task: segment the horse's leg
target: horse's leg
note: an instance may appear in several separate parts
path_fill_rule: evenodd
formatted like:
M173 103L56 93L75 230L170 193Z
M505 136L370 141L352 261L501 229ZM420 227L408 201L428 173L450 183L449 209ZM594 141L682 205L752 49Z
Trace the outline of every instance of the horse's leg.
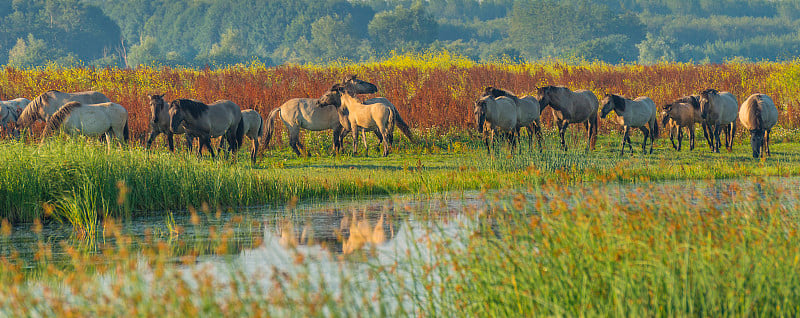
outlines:
M623 156L626 142L627 140L629 143L629 133L630 127L626 126L625 125L622 141L622 148L620 154L620 156Z
M391 141L387 128L382 128L384 129L380 129L382 137L383 151L383 155L384 157L388 156L389 152L390 141Z
M148 149L149 150L152 144L152 143L160 133L155 130L154 130L149 133L148 139L146 143L146 149Z
M770 149L770 139L771 129L767 129L765 132L765 150L767 157L769 157L771 156Z
M366 130L363 129L361 130L363 142L365 147L365 157L368 157L368 146ZM380 151L380 144L378 144L378 151Z
M730 131L729 146L728 151L731 152L733 151L734 140L736 129L736 120L734 120L734 121L730 123Z
M694 125L687 127L690 137L690 151L693 151L695 143L695 136Z
M211 143L211 139L212 138L208 137L206 139L205 137L205 142L206 146L210 153L212 158L215 158L215 153L213 149L213 147Z
M564 151L568 151L568 148L565 139L565 133L569 123L565 121L559 125L559 131L561 142L562 147Z
M710 125L706 122L702 122L701 125L703 132L704 137L707 142L709 146L713 151L713 144L712 146L713 138L713 133L710 129Z
M680 151L682 147L682 141L684 133L683 134L683 130L679 125L678 127L677 138L678 140L677 151Z
M541 124L538 120L534 122L533 127L534 127L538 143L540 153L543 152L543 146L542 141L543 143L543 138L541 130Z
M719 153L720 151L721 146L720 135L722 127L718 124L714 124L714 151L715 153Z
M379 142L376 146L376 150L380 153L382 145L381 147L383 141L383 137L380 131L381 130L377 130L373 131L376 137L378 138ZM366 134L363 134L362 137L364 137L365 142L366 144Z
M334 151L337 156L340 153L342 144L342 134L343 126L339 125L333 129L333 141Z
M302 155L298 146L299 140L299 128L295 127L286 127L289 132L289 143L291 147L298 157L301 157Z
M650 134L650 132L648 128L644 126L640 127L639 126L639 130L643 133L644 136L642 144L643 153L646 153L646 147L648 138Z
M491 155L489 137L489 132L485 131L483 131L483 140L487 150L487 154Z

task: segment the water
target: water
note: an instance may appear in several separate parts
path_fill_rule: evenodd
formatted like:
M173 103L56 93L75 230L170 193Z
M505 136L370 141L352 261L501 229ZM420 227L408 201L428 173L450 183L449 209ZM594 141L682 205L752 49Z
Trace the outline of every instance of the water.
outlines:
M165 241L177 251L176 262L180 253L206 246L214 246L214 235L229 230L232 248L224 252L228 255L236 255L253 248L262 241L276 240L279 246L290 247L316 245L333 255L353 253L366 246L379 246L391 243L406 226L414 229L447 225L466 210L499 209L511 209L512 198L522 196L526 202L550 202L556 200L569 206L593 196L604 196L606 201L621 207L641 205L641 200L646 200L645 204L657 205L659 200L670 200L660 193L688 193L686 205L694 205L703 200L718 200L720 209L732 204L755 204L755 201L729 202L723 199L747 191L753 199L777 193L787 198L786 204L796 208L799 200L800 178L771 178L760 180L685 181L633 184L599 183L570 187L481 192L473 191L455 194L441 194L423 198L415 196L400 196L333 202L301 203L292 208L285 206L271 206L249 207L236 212L210 210L197 212L193 221L192 213L185 211L172 213L172 221L166 211L120 221L120 230L136 244L157 244ZM51 222L41 226L41 231L33 231L36 226L32 223L15 225L11 236L2 239L0 253L7 256L12 249L25 261L32 262L41 242L53 247L53 262L67 261L61 242L91 251L101 250L105 246L113 246L116 238L109 233L100 232L93 242L76 238L70 225ZM529 203L525 213L540 213L532 210ZM541 209L546 210L548 204L542 204Z

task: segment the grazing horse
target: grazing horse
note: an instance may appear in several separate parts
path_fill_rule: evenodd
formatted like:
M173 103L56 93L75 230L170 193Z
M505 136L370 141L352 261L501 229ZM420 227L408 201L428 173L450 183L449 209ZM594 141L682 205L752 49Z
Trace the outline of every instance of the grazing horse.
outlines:
M710 131L711 137L712 151L718 153L721 146L720 137L720 133L723 129L726 136L725 145L729 152L733 150L733 142L736 126L735 122L738 116L738 103L734 95L728 92L719 92L714 89L706 89L700 93L700 100L701 116L705 121Z
M244 134L246 136L252 141L251 154L251 160L254 165L256 162L256 155L258 151L260 138L263 136L263 130L264 122L262 117L256 110L248 109L241 111L243 124Z
M395 123L394 106L390 106L391 102L365 104L360 102L356 97L351 95L345 85L340 84L336 84L327 92L321 97L319 101L321 108L328 105L333 105L337 111L341 125L347 130L352 131L353 143L353 154L357 154L358 133L360 130L363 135L365 147L365 156L368 156L368 149L366 137L366 131L378 131L381 136L381 142L383 146L383 156L387 156L393 139L393 134Z
M228 100L220 100L208 105L195 100L185 99L172 100L169 107L170 128L174 133L183 127L187 134L200 139L199 153L202 153L203 146L207 148L213 158L214 152L210 142L212 138L224 136L228 143L228 152L236 152L242 144L244 130L240 106Z
M601 117L604 118L613 110L617 116L617 123L624 127L621 155L624 155L625 144L627 142L632 153L633 149L629 135L631 127L639 128L644 135L642 146L643 152L646 152L647 140L649 136L651 140L649 153L652 154L654 141L658 135L657 109L653 100L648 97L638 97L633 100L629 99L613 94L605 94L604 99L600 102L602 105Z
M27 106L30 102L30 100L23 98L16 98L16 99L5 101L0 101L0 125L8 134L10 122L15 124L25 106ZM13 132L14 137L18 136L18 132L16 128Z
M28 128L37 120L41 120L46 121L65 104L71 101L76 101L82 104L96 104L110 102L110 99L100 92L92 91L88 91L72 93L65 93L51 89L50 91L43 93L38 96L25 107L17 120L16 124L18 128Z
M487 153L491 155L491 146L493 145L495 134L499 131L506 132L506 135L511 144L512 152L515 144L514 133L518 128L517 121L517 106L514 100L506 96L502 96L495 98L490 95L484 96L477 100L474 104L473 114L476 121L476 127L479 133L483 133L483 139L487 149ZM488 136L486 130L490 130Z
M578 90L574 92L563 86L548 86L537 88L537 98L542 111L549 106L553 109L554 121L559 130L562 148L567 152L567 146L565 140L565 132L570 123L583 123L587 131L588 139L586 150L593 150L595 146L598 128L598 121L597 114L599 103L595 94L588 90Z
M281 119L289 133L290 145L297 155L302 156L301 152L308 154L300 141L299 134L301 128L312 131L316 131L333 130L333 142L335 151L339 153L342 143L342 126L339 120L339 114L335 108L327 107L319 107L319 99L303 98L295 98L287 101L279 107L271 111L267 117L264 141L263 143L268 146L274 131L274 123L277 118ZM368 94L377 92L377 86L371 83L362 81L354 75L346 78L343 82L348 88L359 94Z
M701 123L706 140L710 142L704 120L702 119L699 101L699 96L692 95L681 98L667 105L663 106L664 114L662 120L663 127L669 130L671 141L674 149L680 151L683 137L683 130L684 126L690 135L690 150L693 150L695 145L695 123ZM673 136L676 132L673 130L677 130L678 143L676 147Z
M111 146L111 138L112 136L127 143L129 138L128 117L128 112L123 106L111 102L95 104L83 104L79 102L73 101L67 103L58 110L47 120L43 135L47 136L50 132L61 129L71 134L78 134L93 137L104 135L109 147Z
M538 99L535 97L526 95L522 97L518 97L512 93L506 90L495 88L490 86L485 88L483 95L480 97L487 96L491 96L495 98L502 96L505 96L512 99L515 103L517 107L517 127L515 132L519 137L520 128L525 127L528 131L528 138L529 148L532 148L533 133L536 134L540 152L543 152L542 142L542 138L540 116L540 107Z
M150 148L152 143L159 134L165 134L167 139L168 146L170 151L174 152L173 134L178 134L185 134L185 140L187 148L191 150L192 144L192 139L185 131L181 125L175 133L170 129L169 116L169 106L163 98L164 94L156 94L152 95L148 95L151 113L150 127L150 131L148 139L146 143L146 149Z
M764 94L753 94L747 98L740 108L738 113L739 119L744 127L750 131L751 135L751 140L752 154L755 159L765 155L770 157L770 148L769 150L771 129L778 122L778 111L774 103L770 97Z

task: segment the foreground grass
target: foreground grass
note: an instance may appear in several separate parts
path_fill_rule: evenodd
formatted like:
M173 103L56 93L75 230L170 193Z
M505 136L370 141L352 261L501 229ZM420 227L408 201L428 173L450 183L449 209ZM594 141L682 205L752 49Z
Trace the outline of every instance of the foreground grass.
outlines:
M235 160L201 158L185 153L172 154L159 149L148 152L137 146L107 150L105 145L81 139L50 139L43 144L28 145L17 142L0 142L0 163L4 168L0 173L0 216L13 222L37 219L53 211L81 212L88 209L97 216L130 217L145 212L184 208L209 204L213 206L234 207L305 200L325 200L346 197L363 197L404 193L418 194L479 189L525 187L551 181L567 184L601 181L641 182L651 180L714 179L754 176L792 176L800 174L800 144L789 139L773 144L773 156L764 162L749 158L749 148L740 142L733 153L713 154L700 145L694 152L675 152L661 139L661 146L652 157L640 154L618 156L618 136L612 134L600 138L597 152L583 152L584 141L577 130L571 135L569 152L552 149L556 141L552 134L546 136L546 149L542 154L523 145L523 153L510 156L506 147L498 147L495 156L488 156L477 142L463 134L443 134L436 132L423 145L409 145L404 139L390 157L330 156L321 151L310 158L297 158L287 149L265 151L257 166L250 165L243 151ZM308 149L328 149L324 142L312 140L325 135L307 138Z
M403 225L391 241L349 256L333 256L314 246L298 246L268 234L249 249L230 257L198 257L199 252L177 252L164 242L136 242L119 233L112 224L105 227L118 238L95 255L67 247L67 267L46 263L52 243L42 242L34 275L29 273L12 253L0 258L0 301L0 313L11 316L45 315L50 316L219 316L557 316L796 316L800 311L800 255L798 179L754 178L745 181L707 182L675 182L637 186L602 182L586 186L568 186L547 182L529 191L509 190L486 193L481 204L440 220L437 208L410 211L420 222ZM229 224L217 231L210 252L226 255ZM193 239L178 237L176 245Z

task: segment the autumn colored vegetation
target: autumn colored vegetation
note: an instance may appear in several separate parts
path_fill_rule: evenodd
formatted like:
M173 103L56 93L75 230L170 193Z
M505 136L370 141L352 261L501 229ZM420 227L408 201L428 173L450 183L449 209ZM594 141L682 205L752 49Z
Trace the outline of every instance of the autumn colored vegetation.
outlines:
M731 91L741 100L755 92L769 94L781 110L779 125L785 128L797 128L800 124L800 63L744 63L708 64L702 65L675 63L649 65L612 65L601 63L568 64L556 61L543 63L522 64L505 62L479 63L446 53L397 55L379 62L367 63L335 63L323 65L266 67L262 64L239 65L217 70L166 67L128 69L106 68L63 68L47 67L23 70L8 68L0 71L0 100L21 97L32 98L45 91L52 89L67 91L98 90L129 109L132 135L140 144L146 136L149 116L147 93L165 93L167 99L194 98L207 102L222 99L230 99L242 107L256 109L264 116L290 98L301 97L319 98L334 82L349 74L355 74L379 86L378 95L389 98L412 126L417 128L466 129L472 127L470 107L484 86L491 85L508 89L518 94L534 94L537 86L564 85L573 89L586 88L600 95L606 92L621 94L629 97L650 96L659 106L679 97L709 88ZM609 122L601 121L601 128L613 127ZM544 120L549 126L550 116L545 115Z

